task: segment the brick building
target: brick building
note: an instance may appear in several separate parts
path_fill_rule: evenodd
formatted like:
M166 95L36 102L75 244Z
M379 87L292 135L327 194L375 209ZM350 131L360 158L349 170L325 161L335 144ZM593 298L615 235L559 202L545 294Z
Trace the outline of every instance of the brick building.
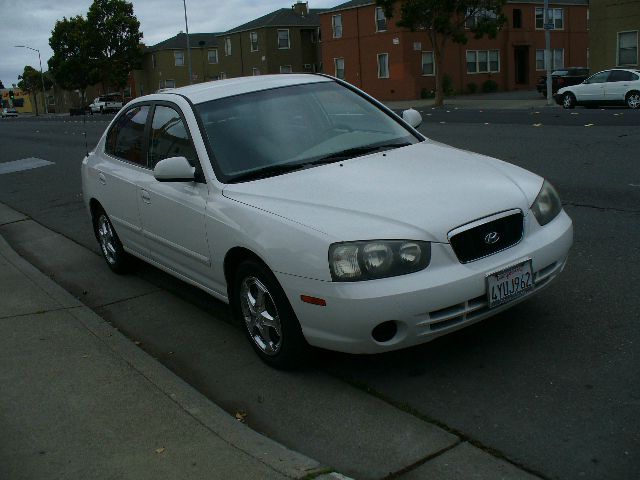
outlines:
M394 18L386 19L382 10L372 0L352 0L320 14L322 37L322 56L325 72L342 78L382 100L405 100L419 98L424 92L435 89L435 71L433 51L428 35L424 32L413 32L397 27L395 21L399 14L399 4ZM471 34L466 45L447 43L443 72L451 78L454 89L459 92L469 91L473 83L479 91L488 79L496 82L500 90L533 89L539 75L545 74L544 57L543 0L508 1L503 11L507 19L507 24L494 39L474 39ZM588 0L564 0L550 3L555 29L551 32L552 68L587 65L588 51Z

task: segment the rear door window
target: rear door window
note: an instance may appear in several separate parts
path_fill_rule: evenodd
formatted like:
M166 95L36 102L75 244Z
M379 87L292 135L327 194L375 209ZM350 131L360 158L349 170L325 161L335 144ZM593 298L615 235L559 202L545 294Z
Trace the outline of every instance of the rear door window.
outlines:
M609 82L615 82L630 81L632 80L634 75L630 72L622 70L613 70L610 75L608 81Z
M131 108L118 118L107 135L105 147L105 152L109 154L132 163L147 167L144 148L145 144L144 139L145 128L150 108L147 104Z

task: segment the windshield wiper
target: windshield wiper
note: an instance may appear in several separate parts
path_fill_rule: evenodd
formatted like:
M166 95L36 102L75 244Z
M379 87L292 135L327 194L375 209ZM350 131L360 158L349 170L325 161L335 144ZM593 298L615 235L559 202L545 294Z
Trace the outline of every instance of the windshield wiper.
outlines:
M337 152L331 154L312 161L307 163L307 165L316 165L334 162L345 159L352 158L376 152L398 148L411 145L411 143L405 142L400 143L393 143L371 146L365 146L352 148Z
M277 164L268 166L248 172L236 175L229 179L229 183L235 183L259 179L282 174L301 169L305 167L305 164Z

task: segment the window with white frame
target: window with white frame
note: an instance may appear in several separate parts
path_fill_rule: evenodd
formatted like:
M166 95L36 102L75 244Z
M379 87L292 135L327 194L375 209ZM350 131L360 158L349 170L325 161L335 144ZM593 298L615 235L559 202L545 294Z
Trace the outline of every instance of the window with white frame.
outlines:
M175 80L169 79L170 80L165 80L164 84L164 88L175 88L176 85Z
M564 68L564 49L551 49L551 69L556 70ZM546 51L543 49L536 49L536 70L546 70Z
M343 31L342 26L342 15L338 14L339 15L333 15L332 18L332 22L333 38L341 38L342 36Z
M250 32L250 48L251 52L259 51L258 50L258 36L257 32Z
M626 32L618 32L618 40L617 65L621 66L634 65L638 65L638 31L630 31Z
M288 29L282 29L277 31L278 39L278 49L288 49L290 48L290 44L289 31Z
M208 50L208 63L211 64L217 64L218 62L218 52L217 48L212 49Z
M465 21L465 28L472 29L476 27L479 21L484 20L493 20L497 19L497 15L495 11L489 10L482 8L473 9L469 8L467 11L467 18Z
M548 8L548 21L554 25L554 29L561 30L564 28L564 21L563 8ZM544 7L535 7L535 29L544 29Z
M434 75L435 71L434 59L434 55L432 51L423 51L421 57L421 69L422 75Z
M344 79L345 77L345 65L344 58L335 58L334 61L335 73L335 77L340 79Z
M288 73L292 73L292 66L290 65L284 65L280 66L280 72L281 74Z
M184 66L184 52L182 51L174 51L174 65L177 66Z
M382 53L377 55L378 73L378 78L389 78L389 64L388 66L389 57L388 53Z
M467 50L466 55L467 73L479 73L500 72L500 59L499 50Z
M386 31L387 29L387 20L382 7L376 7L375 12L376 31L380 32L381 31Z
M226 56L230 56L232 53L232 47L231 38L226 36L224 45L225 47L225 54Z

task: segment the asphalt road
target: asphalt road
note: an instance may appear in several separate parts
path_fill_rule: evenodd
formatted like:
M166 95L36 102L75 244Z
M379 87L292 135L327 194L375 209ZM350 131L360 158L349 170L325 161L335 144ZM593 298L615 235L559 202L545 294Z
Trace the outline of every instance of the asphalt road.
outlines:
M503 159L545 176L556 186L575 225L575 243L565 272L555 284L536 297L477 325L419 347L384 355L359 357L322 352L320 368L408 412L441 425L547 478L633 479L640 469L640 387L638 380L640 332L640 167L637 143L640 138L640 112L622 109L517 111L425 110L421 131L435 140ZM86 212L81 202L79 166L87 146L92 149L109 118L93 117L85 124L75 116L52 119L10 119L0 121L0 163L36 156L56 164L23 172L0 175L0 201L97 252ZM157 272L158 282L167 288L180 289L180 284Z

